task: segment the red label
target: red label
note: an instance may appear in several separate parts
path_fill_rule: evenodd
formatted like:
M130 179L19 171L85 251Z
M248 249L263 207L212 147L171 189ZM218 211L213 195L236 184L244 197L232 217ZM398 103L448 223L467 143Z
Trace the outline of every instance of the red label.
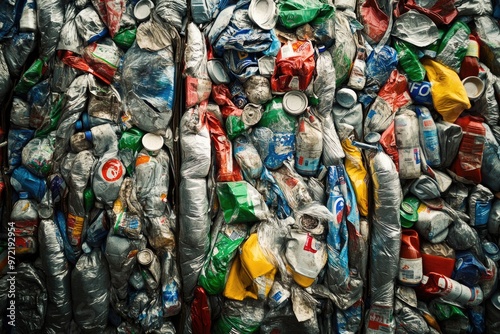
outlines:
M101 174L104 179L105 180L109 182L114 182L118 180L122 177L123 173L123 166L121 162L117 159L110 159L103 165Z
M317 252L317 250L312 247L313 238L308 232L306 242L303 249L306 251L313 253L313 254Z

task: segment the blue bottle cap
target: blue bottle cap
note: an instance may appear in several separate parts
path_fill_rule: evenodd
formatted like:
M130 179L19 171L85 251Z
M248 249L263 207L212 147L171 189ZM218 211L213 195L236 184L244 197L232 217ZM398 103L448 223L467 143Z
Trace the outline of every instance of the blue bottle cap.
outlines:
M79 131L83 130L83 126L82 121L79 120L75 122L75 129L77 132L81 132Z
M28 199L29 195L27 192L19 192L19 199Z
M326 51L327 48L323 45L319 45L321 46L318 46L318 52L321 53L325 51Z
M91 131L85 131L85 136L86 140L87 140L91 142L92 142L93 138L92 133Z

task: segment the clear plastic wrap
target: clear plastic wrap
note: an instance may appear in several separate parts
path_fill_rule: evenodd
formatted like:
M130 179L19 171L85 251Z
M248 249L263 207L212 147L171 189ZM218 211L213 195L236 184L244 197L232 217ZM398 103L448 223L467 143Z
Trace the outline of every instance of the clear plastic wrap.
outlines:
M4 54L6 63L7 63L11 75L18 77L20 74L23 66L27 60L29 55L32 53L35 48L36 44L36 35L32 32L27 33L20 33L16 35L10 40L5 44Z
M172 45L168 46L161 50L152 52L141 49L135 42L125 55L123 62L123 69L121 78L122 96L125 111L131 118L132 122L145 131L162 134L166 131L172 117L172 110L174 103L175 90L174 85L175 76L174 49ZM155 85L150 84L155 81Z
M323 145L322 162L325 166L329 166L336 165L342 162L343 158L345 158L345 154L342 148L340 140L335 127L334 120L330 112L320 117L323 129Z
M24 297L16 299L16 330L28 333L41 332L43 327L47 309L47 291L45 285L45 279L39 269L30 263L22 262L16 268L16 293Z
M197 106L186 111L181 119L180 130L180 136L182 152L181 163L181 177L188 178L202 178L207 176L211 165L211 149L210 134L205 119L205 109L201 106Z
M38 29L40 33L40 58L48 60L54 55L58 43L61 30L64 23L65 15L65 3L58 0L37 0L37 17Z
M209 215L209 204L207 192L207 183L206 179L182 179L180 185L180 214L179 247L182 251L179 259L183 285L183 295L185 300L189 301L192 297L192 293L198 281L198 277L205 261L209 248L209 234L211 222Z
M352 63L356 56L356 43L350 27L350 17L344 12L336 12L335 21L336 41L335 46L329 49L332 56L336 76L336 86L340 86L342 83L346 82L349 77L349 73Z
M333 62L332 55L328 52L320 52L316 61L316 69L317 73L313 83L313 88L314 94L319 98L319 102L317 109L320 115L324 115L329 114L335 101L335 95L336 83L332 78L336 77L335 67Z
M94 333L102 331L106 328L108 319L109 305L109 297L110 277L108 265L103 253L99 249L95 249L88 253L83 254L78 260L71 274L73 312L75 321L80 327L83 333Z
M3 45L0 49L0 101L3 101L7 93L9 92L12 85L11 77L7 63L5 57L5 51Z
M40 247L40 255L42 263L42 268L45 275L48 300L44 328L44 333L60 333L68 331L72 317L70 278L69 266L64 254L62 239L60 232L53 220L43 220L40 222L38 235Z
M156 2L155 13L160 19L166 23L170 24L175 27L178 31L182 30L184 19L187 13L187 1L183 0L160 0Z
M393 307L394 285L396 276L398 272L401 233L400 216L399 208L402 200L402 191L398 176L396 172L395 166L390 157L384 153L380 152L369 152L369 158L370 172L373 184L374 207L373 220L371 234L371 250L372 248L371 264L370 287L372 299L372 305L376 305L382 307Z
M101 20L97 12L91 7L87 7L80 11L75 17L75 24L79 35L81 39L87 43L91 43L106 35L107 29L103 22Z

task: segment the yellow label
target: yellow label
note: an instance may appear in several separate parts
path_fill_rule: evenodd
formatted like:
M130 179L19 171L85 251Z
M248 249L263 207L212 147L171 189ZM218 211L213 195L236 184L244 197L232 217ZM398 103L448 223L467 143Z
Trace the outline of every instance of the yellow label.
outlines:
M470 40L468 46L466 54L466 56L469 56L479 58L479 46L478 42L474 41L475 40Z

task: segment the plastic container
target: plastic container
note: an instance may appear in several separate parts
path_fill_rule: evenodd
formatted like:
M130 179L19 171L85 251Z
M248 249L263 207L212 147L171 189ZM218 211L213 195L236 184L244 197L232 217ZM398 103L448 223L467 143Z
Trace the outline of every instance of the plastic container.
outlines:
M420 251L419 235L415 230L409 229L403 229L401 237L401 244L398 279L401 284L415 286L421 282L423 275L422 257Z

